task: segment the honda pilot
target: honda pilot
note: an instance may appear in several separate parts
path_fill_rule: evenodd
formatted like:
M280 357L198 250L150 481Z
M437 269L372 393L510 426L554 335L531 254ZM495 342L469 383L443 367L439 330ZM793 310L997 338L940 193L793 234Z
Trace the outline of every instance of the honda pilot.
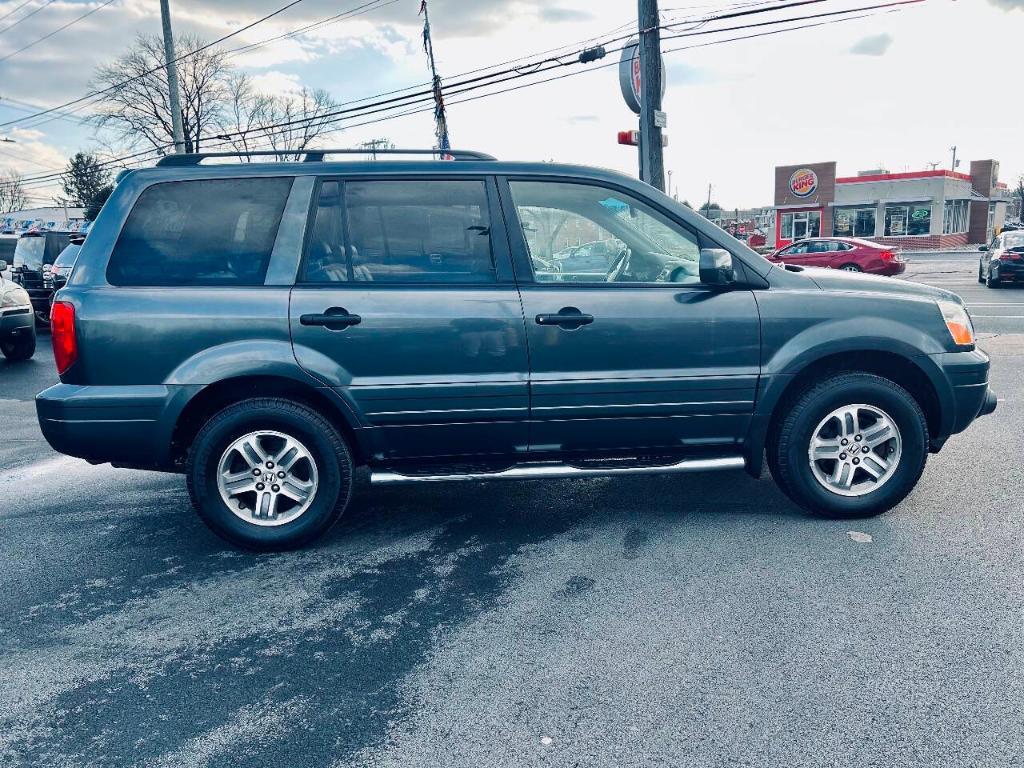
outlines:
M52 309L52 341L61 383L37 396L40 428L55 450L99 464L184 473L195 510L218 535L254 550L296 547L322 536L349 505L355 467L366 467L371 485L667 474L740 469L760 478L765 461L784 494L810 512L841 518L880 514L901 502L920 479L929 454L997 405L989 386L989 358L976 347L971 318L957 295L924 285L845 272L772 264L694 212L647 185L614 172L560 164L499 162L480 153L452 151L450 160L387 157L374 163L319 149L296 163L247 154L245 163L214 162L222 155L175 155L123 177L100 215ZM616 244L602 271L560 263L558 255L580 242Z

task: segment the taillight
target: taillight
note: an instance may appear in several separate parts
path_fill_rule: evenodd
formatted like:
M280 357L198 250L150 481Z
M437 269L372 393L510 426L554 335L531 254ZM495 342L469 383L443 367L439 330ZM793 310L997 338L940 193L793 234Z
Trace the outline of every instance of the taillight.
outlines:
M888 262L893 261L895 257L895 253L890 250L885 250L880 253L880 258L884 261Z
M76 362L78 355L78 350L75 326L75 313L73 305L64 301L55 301L51 308L51 338L58 374L62 375Z

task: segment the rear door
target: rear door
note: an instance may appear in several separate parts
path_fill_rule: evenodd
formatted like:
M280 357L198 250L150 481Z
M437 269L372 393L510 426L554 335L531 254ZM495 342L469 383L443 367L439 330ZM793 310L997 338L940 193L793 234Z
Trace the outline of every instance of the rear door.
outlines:
M509 456L527 451L528 367L524 324L493 180L482 177L438 177L322 179L316 192L304 259L291 299L290 318L295 354L301 366L344 396L371 438L377 460L441 457Z
M544 179L510 179L504 189L508 222L518 222L511 231L530 347L531 371L531 451L535 453L604 453L620 451L721 449L741 442L749 427L759 375L760 329L758 308L750 289L717 290L699 283L699 248L715 246L696 232L621 189L595 183ZM577 237L621 243L604 275L544 271L550 255Z

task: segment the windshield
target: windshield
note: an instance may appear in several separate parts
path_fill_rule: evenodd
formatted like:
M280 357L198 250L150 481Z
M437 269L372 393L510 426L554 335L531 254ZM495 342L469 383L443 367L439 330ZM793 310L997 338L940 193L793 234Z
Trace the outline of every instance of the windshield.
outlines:
M42 237L24 237L19 240L15 251L13 264L15 268L22 267L32 270L42 270L46 243L46 239Z
M81 249L81 245L70 245L65 248L54 262L54 267L72 267L75 263Z
M1004 248L1010 249L1024 247L1024 232L1015 232L1013 233L1008 233L1004 234Z

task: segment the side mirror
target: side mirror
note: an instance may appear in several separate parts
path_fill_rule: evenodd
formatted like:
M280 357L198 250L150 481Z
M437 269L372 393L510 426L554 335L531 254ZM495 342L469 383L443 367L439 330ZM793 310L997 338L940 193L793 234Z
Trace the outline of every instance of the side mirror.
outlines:
M699 270L700 283L713 286L724 286L732 284L736 281L732 254L726 250L718 248L700 249Z
M990 249L988 245L983 245L978 248L978 250L982 252L986 252Z

